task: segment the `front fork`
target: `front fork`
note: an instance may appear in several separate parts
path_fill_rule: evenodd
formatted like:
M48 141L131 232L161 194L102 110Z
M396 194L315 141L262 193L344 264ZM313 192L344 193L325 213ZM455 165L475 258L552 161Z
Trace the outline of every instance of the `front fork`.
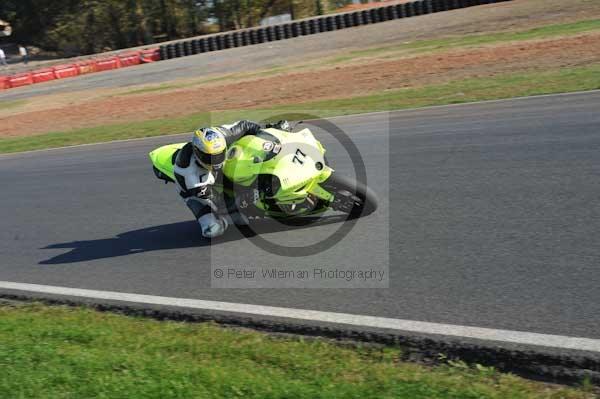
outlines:
M309 194L311 194L320 199L329 203L334 200L334 194L328 191L321 187L321 183L325 182L335 171L327 166L326 165L318 179L316 179L312 186L307 190Z

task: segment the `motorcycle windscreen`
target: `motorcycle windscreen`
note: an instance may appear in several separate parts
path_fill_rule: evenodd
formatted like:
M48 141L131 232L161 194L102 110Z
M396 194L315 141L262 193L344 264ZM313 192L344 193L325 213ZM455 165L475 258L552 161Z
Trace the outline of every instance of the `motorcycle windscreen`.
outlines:
M174 174L174 154L187 143L178 143L164 146L158 148L149 153L149 156L151 160L153 165L160 171L171 178L171 179L175 179Z
M297 190L307 184L320 175L325 163L321 147L307 128L299 132L287 135L282 141L282 149L277 158L277 162L272 172L275 175L279 178L281 185L281 189L285 191L292 190Z

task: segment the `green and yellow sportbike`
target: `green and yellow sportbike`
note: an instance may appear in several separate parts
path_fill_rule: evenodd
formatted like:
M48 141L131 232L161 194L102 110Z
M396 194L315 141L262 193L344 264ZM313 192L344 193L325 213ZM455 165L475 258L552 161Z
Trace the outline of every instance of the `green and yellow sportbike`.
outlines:
M375 211L377 207L377 199L373 191L361 183L340 175L327 165L324 148L308 128L293 133L273 128L267 128L254 135L248 135L241 138L228 148L222 172L226 178L217 190L225 192L229 198L235 198L236 194L252 190L253 194L251 200L236 201L237 209L248 216L281 219L299 219L305 216L321 215L329 210L342 212L354 217L365 216ZM167 181L174 181L174 162L178 152L186 143L179 143L160 147L149 154L157 178Z

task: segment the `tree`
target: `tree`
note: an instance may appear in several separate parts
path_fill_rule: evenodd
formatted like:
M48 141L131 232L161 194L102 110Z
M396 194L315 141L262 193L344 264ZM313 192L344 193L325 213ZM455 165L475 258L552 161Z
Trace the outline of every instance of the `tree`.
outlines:
M211 31L210 25L216 23L221 31L246 28L258 25L262 19L268 16L291 12L294 18L301 18L325 12L330 3L349 0L0 0L0 19L8 21L12 25L13 33L11 40L53 51L58 51L66 55L90 54L110 49L116 49L148 44L157 40L174 39L202 34Z

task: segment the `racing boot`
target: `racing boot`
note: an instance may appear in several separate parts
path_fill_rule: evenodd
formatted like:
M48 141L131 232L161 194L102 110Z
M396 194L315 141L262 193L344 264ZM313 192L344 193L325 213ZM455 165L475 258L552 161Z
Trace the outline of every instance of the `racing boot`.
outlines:
M233 224L237 226L247 226L249 222L248 218L244 215L237 211L230 214L220 215L216 215L213 213L209 213L202 216L198 219L203 236L207 238L214 238L223 235L228 227Z
M202 216L198 219L198 223L200 224L202 235L207 238L214 238L220 236L225 233L228 227L231 223L231 218L227 217L222 217L218 216L211 212L206 214Z

